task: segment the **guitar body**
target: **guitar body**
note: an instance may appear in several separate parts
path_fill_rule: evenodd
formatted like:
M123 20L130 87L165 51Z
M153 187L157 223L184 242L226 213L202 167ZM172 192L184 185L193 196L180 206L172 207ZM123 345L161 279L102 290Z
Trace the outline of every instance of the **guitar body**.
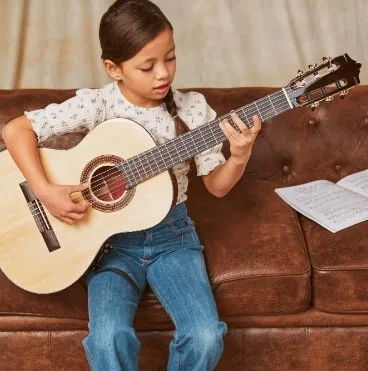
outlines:
M0 227L0 267L10 280L25 290L36 293L49 293L59 291L69 286L81 277L92 263L107 238L116 233L142 230L158 224L168 213L172 205L174 197L174 189L169 172L165 171L137 185L132 189L118 192L118 199L100 200L91 193L89 201L96 204L82 221L72 225L64 224L43 209L60 246L52 251L48 248L36 222L40 213L31 210L19 185L25 180L6 150L0 154L0 188L2 192ZM83 171L91 182L99 183L94 176L101 169L104 174L112 164L109 155L114 155L114 159L119 158L123 161L156 146L155 142L145 129L130 120L120 119L112 119L101 124L92 131L75 147L67 151L63 150L40 149L40 157L49 180L56 184L80 184ZM80 199L82 194L78 193Z

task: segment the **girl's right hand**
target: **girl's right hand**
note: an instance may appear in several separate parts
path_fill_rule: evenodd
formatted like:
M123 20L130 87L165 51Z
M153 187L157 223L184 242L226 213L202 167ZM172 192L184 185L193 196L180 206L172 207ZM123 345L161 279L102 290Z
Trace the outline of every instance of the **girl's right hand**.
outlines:
M88 188L88 185L83 184L75 185L58 185L49 183L37 192L35 192L38 198L52 215L59 220L63 222L71 225L80 220L84 217L91 206L88 202L79 203L72 201L71 194L75 192L80 192Z

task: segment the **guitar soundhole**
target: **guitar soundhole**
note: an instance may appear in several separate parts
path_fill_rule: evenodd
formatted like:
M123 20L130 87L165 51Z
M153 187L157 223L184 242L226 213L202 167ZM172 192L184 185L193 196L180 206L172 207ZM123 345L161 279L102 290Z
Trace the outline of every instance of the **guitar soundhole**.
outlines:
M118 156L112 155L101 155L91 160L85 167L81 175L81 183L88 183L90 187L82 192L83 197L91 204L93 208L102 212L114 212L122 209L128 205L133 198L135 191L135 187L131 187L127 189L127 180L123 173L120 170L119 166L124 160Z
M122 197L125 192L126 188L126 182L125 178L121 172L114 166L102 166L95 171L91 178L91 190L95 197L102 201L109 202L116 200Z

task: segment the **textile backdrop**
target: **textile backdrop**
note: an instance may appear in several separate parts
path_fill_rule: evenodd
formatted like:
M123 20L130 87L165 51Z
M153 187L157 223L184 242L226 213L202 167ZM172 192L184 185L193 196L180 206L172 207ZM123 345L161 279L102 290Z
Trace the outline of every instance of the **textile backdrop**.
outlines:
M323 56L336 56L347 52L353 58L362 63L361 82L368 84L368 71L365 67L368 62L368 0L158 0L154 0L162 9L174 26L177 49L178 65L175 87L285 86L299 69L306 69L309 64L320 63ZM102 14L113 1L108 0L0 0L0 7L2 15L0 45L0 66L1 70L0 89L15 88L58 88L99 87L109 81L101 63L98 36L98 25Z

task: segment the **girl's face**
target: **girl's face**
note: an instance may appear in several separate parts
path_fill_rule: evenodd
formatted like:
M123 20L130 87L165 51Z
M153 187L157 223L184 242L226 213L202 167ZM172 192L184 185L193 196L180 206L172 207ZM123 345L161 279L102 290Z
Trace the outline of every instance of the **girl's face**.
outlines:
M154 39L148 43L132 58L124 62L117 66L111 61L105 60L105 64L108 74L118 81L119 88L123 94L132 104L144 107L153 107L158 105L162 102L168 91L174 78L176 70L175 44L173 37L173 32L169 29L165 29Z

